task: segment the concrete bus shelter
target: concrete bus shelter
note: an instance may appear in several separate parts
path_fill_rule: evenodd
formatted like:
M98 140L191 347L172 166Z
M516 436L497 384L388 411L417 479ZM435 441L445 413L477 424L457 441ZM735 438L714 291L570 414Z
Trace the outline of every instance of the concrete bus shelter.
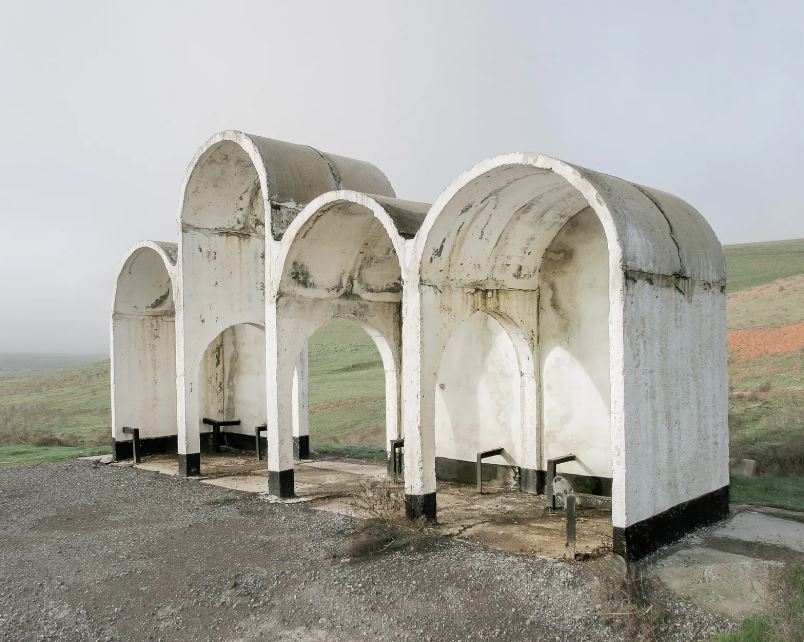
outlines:
M678 197L541 155L517 153L484 160L460 176L431 205L398 199L385 175L373 165L305 147L229 131L213 136L195 155L180 193L179 244L141 242L127 255L117 281L112 316L113 435L117 459L131 457L131 428L138 428L141 452L175 451L180 475L199 475L210 426L201 420L241 421L224 429L229 446L252 448L257 425L264 424L269 491L281 499L294 495L294 460L308 456L307 338L333 318L349 318L369 332L385 365L386 444L404 438L404 483L408 516L437 518L436 479L474 483L478 452L499 452L483 461L484 476L510 482L525 493L543 493L550 482L549 463L568 454L575 458L561 465L560 474L576 491L611 498L614 551L634 560L702 525L722 519L728 511L728 460L725 271L721 245L701 214Z

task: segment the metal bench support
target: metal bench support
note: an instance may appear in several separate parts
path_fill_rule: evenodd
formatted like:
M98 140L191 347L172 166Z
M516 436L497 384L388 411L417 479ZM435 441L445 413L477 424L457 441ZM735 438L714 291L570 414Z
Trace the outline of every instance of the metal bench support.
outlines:
M241 424L241 420L217 420L209 418L203 418L202 423L212 426L213 442L213 452L220 452L220 431L221 427L232 426Z
M130 434L132 437L132 445L133 459L135 465L141 463L141 450L140 445L139 432L139 428L123 427L122 430L124 434Z
M391 468L394 481L396 481L398 475L403 475L404 438L402 439L396 439L390 440Z
M547 465L547 471L545 483L545 493L547 506L552 509L556 509L555 498L553 490L553 481L556 475L556 469L557 465L575 460L577 456L570 454L548 460Z
M482 459L499 455L504 452L504 447L485 451L477 453L476 462L476 478L477 492L482 495Z
M262 424L255 427L255 441L256 455L258 462L261 457L260 438L260 434L267 431L267 424Z
M574 494L569 494L566 498L566 543L568 556L570 560L574 560L576 551L576 498Z

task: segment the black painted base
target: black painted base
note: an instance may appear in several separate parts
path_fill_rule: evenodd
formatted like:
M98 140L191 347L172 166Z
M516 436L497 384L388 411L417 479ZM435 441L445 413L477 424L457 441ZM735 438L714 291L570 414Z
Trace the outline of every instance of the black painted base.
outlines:
M177 437L173 435L160 437L140 439L140 452L142 456L166 453L177 453ZM121 461L133 458L133 440L113 440L113 454L116 461Z
M533 494L540 494L544 492L545 472L543 471L523 468L519 468L519 479L520 491Z
M293 437L293 446L295 459L300 460L305 460L310 459L310 440L309 435L301 435L303 436Z
M546 471L497 464L483 463L481 469L482 478L485 483L495 481L510 484L518 477L518 483L521 491L534 494L540 494L544 492ZM476 461L457 460L449 458L435 457L436 476L438 480L470 484L476 484ZM561 473L571 484L575 492L607 496L611 496L611 490L612 482L611 478Z
M727 517L729 512L729 485L717 490L675 506L663 512L624 528L614 527L613 532L613 552L631 561L636 561L655 551L662 546L672 543L695 529L712 524Z
M200 475L200 453L189 453L185 454L179 453L178 458L179 476L184 477L196 476Z
M420 495L405 495L405 505L407 518L416 519L420 517L435 520L436 516L436 492Z
M220 434L220 445L226 447L248 452L255 452L255 438L253 433L247 434L229 432L222 430ZM212 433L201 433L200 437L201 449L201 453L209 453L213 452L212 441ZM260 437L260 448L263 455L267 450L267 441L265 437Z
M279 471L268 471L269 491L270 495L281 498L293 498L295 493L294 484L294 469Z

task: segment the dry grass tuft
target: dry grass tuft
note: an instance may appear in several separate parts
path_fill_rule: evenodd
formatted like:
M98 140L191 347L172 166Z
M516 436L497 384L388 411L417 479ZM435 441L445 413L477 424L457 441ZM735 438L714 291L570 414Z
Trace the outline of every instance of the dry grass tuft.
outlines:
M598 580L597 608L605 623L621 634L627 639L652 642L662 638L662 630L668 619L668 615L663 606L655 597L657 580L646 580L634 564L629 563L617 556L610 556L604 559L595 560L587 570Z
M358 491L349 499L349 503L358 513L367 517L354 530L351 537L338 553L338 557L353 559L367 557L395 551L410 547L420 548L428 544L434 536L428 529L425 520L409 520L405 515L404 493L402 486L389 480L374 481L365 480L360 482Z

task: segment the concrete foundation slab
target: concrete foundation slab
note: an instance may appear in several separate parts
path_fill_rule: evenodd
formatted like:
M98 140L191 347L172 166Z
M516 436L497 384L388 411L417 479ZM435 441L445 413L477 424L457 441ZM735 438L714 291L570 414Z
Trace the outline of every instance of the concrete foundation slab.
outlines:
M740 541L745 543L762 544L784 548L804 554L804 523L779 518L752 511L745 511L738 514L721 526L712 529L711 537Z
M688 599L704 609L739 620L767 612L779 598L774 593L784 564L791 561L804 561L804 523L779 518L751 511L737 513L723 524L701 530L650 562L645 569L646 576L657 578L671 591Z

